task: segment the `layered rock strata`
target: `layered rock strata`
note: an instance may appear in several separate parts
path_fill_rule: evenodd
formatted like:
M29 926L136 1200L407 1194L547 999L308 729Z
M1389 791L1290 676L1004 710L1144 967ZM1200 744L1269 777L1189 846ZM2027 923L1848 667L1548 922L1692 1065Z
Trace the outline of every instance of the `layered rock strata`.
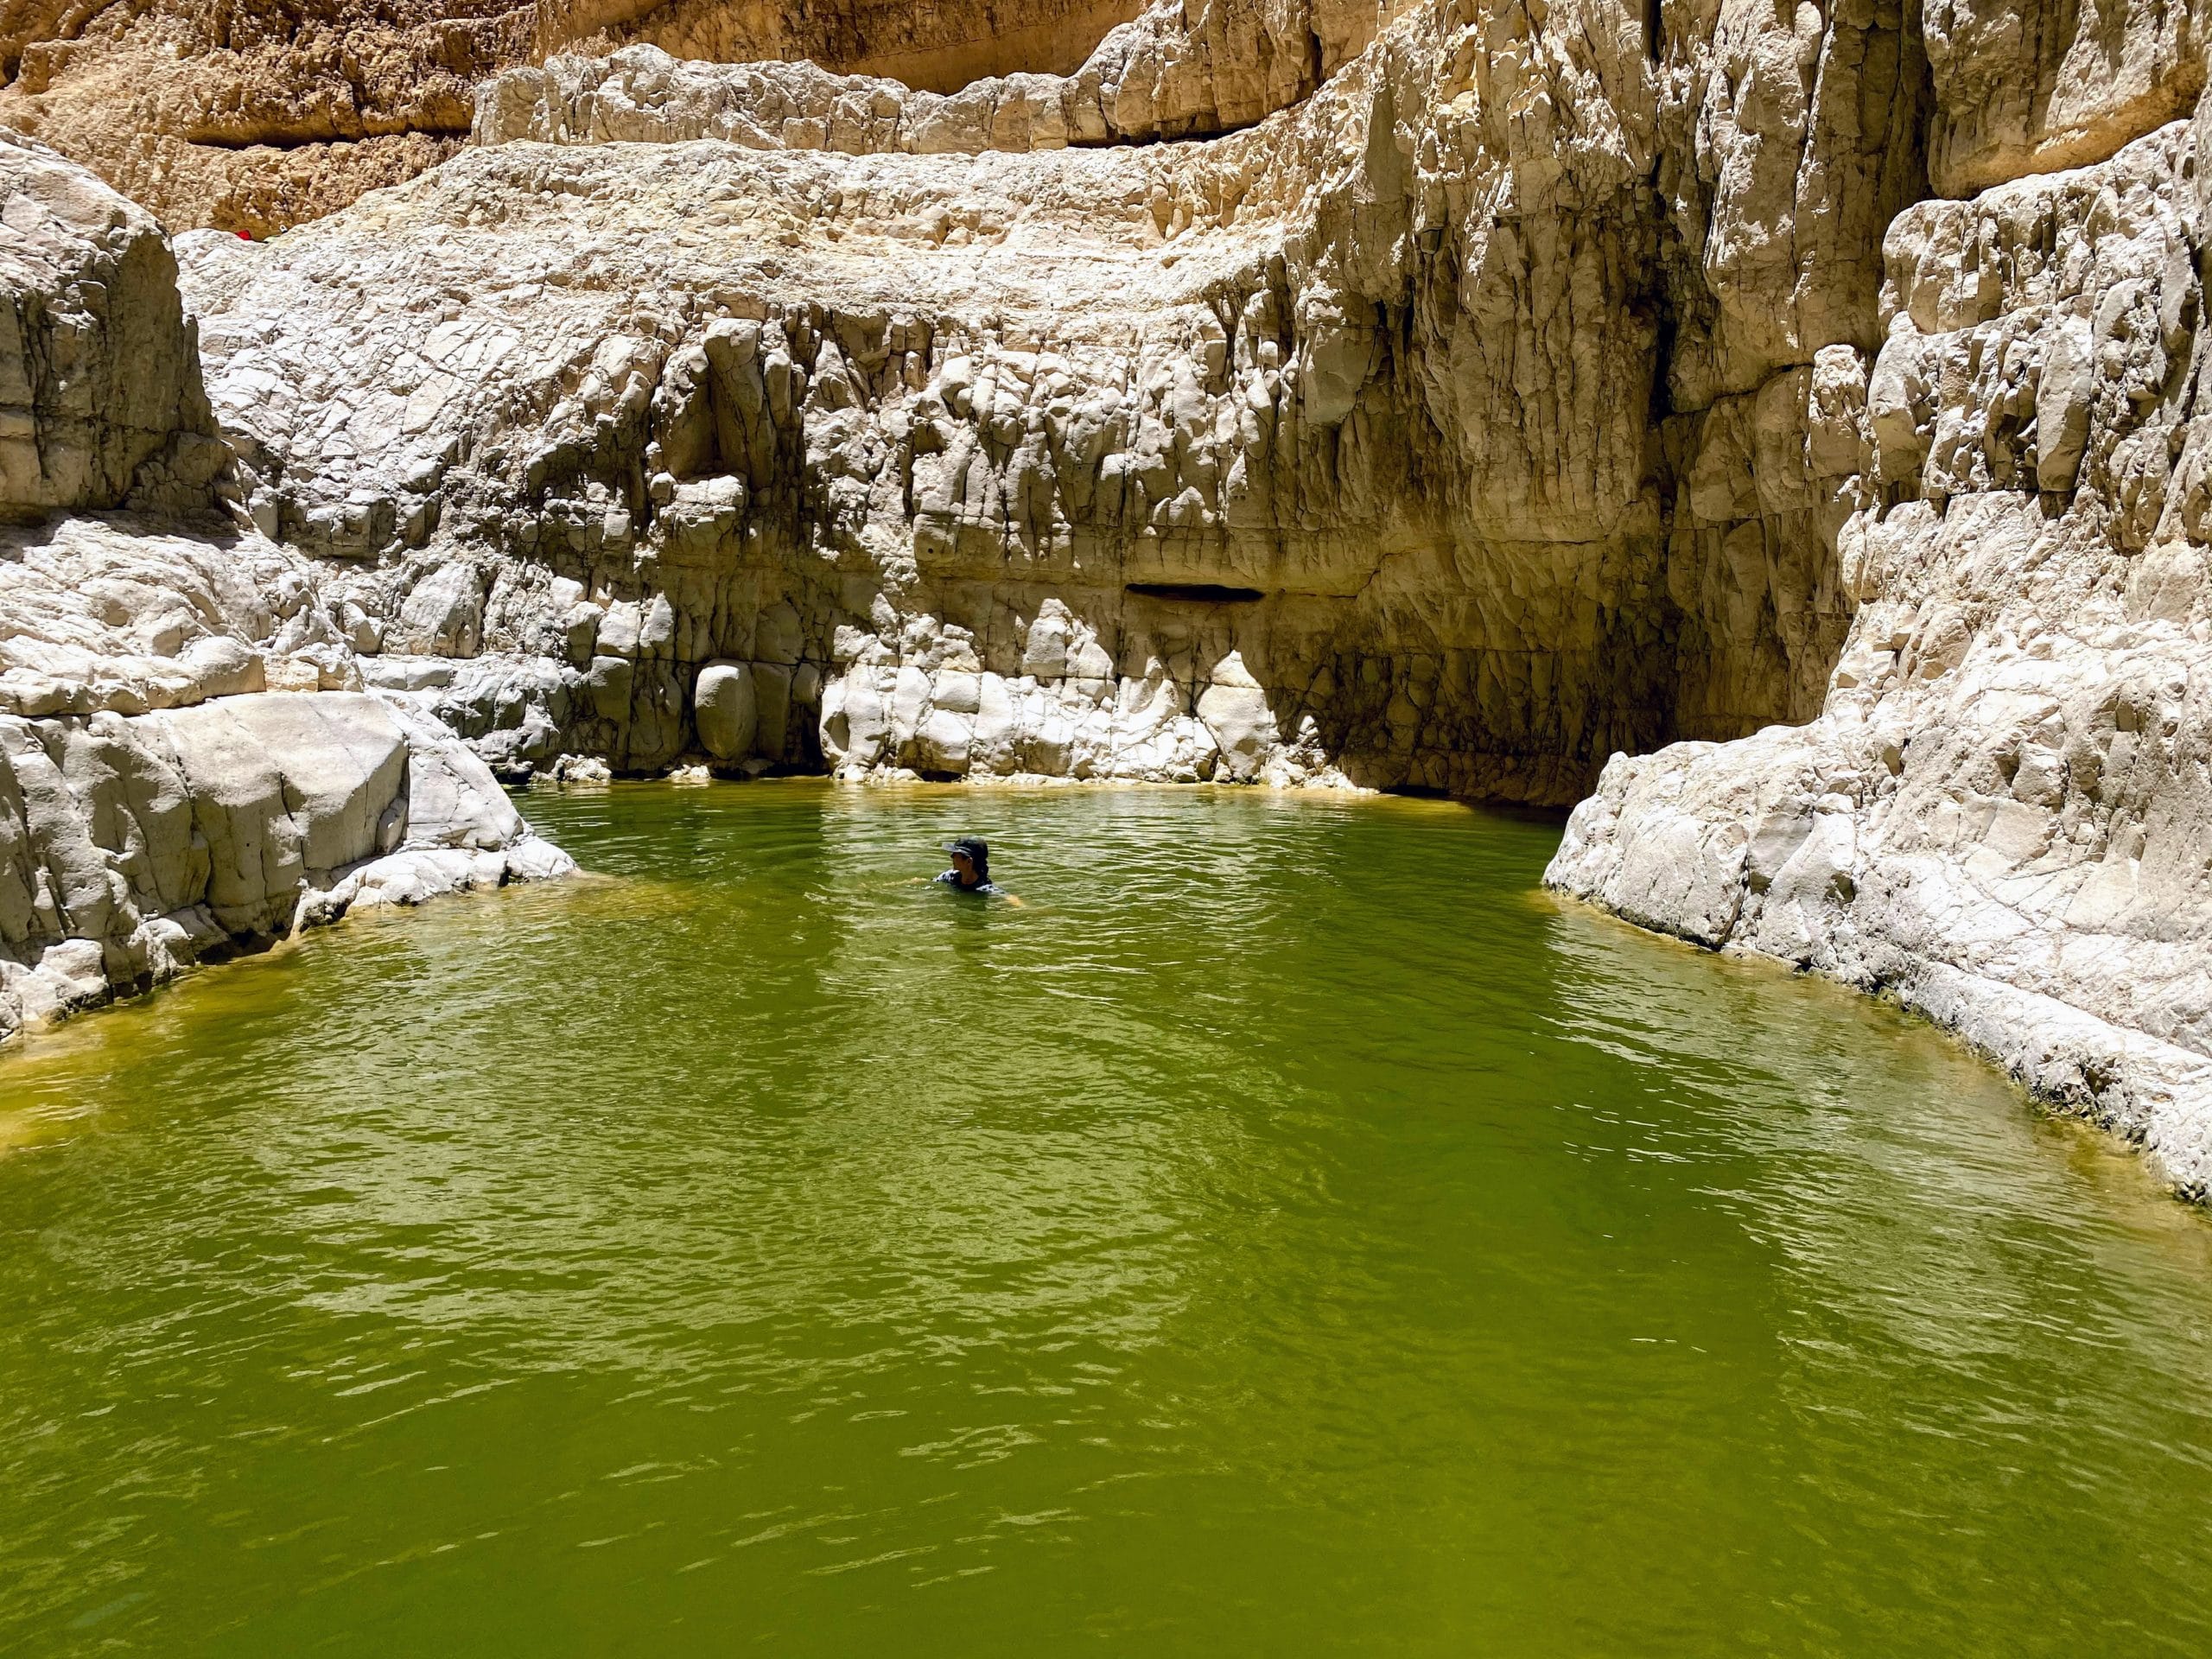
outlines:
M228 460L204 396L195 330L181 314L172 251L153 218L48 149L0 130L0 518L35 516L49 509L203 505Z
M230 453L213 435L192 331L181 315L168 245L145 214L52 153L0 133L0 316L14 321L0 372L10 373L0 499L19 526L0 531L0 1036L169 977L185 965L336 917L355 904L412 903L437 893L563 871L566 857L531 834L480 760L417 707L364 692L354 656L319 596L315 574L299 555L232 525L215 512ZM86 511L124 504L164 512L158 518Z
M530 13L500 3L351 4L348 0L311 0L308 4L55 3L28 0L0 14L0 121L42 138L160 214L172 229L211 224L260 236L342 207L365 191L401 181L450 155L466 140L477 79L528 57L534 33Z
M714 60L720 54L692 52L678 58L647 39L599 56L565 54L500 74L480 90L474 134L476 143L670 143L710 137L758 149L823 149L849 154L1008 152L1214 136L1252 124L1306 98L1372 41L1376 25L1403 7L1350 5L1340 0L1283 0L1250 8L1165 0L1112 30L1063 74L1041 61L1007 73L985 73L912 86L883 74L834 73L823 64L858 67L881 54L846 54L785 62Z
M919 7L893 0L842 0L804 7L709 0L543 0L534 10L537 43L543 56L563 51L600 56L630 44L653 44L684 59L729 62L806 61L868 76L895 77L918 87L951 92L974 80L1016 71L1062 74L1077 67L1103 35L1142 11L1145 0L1007 0L996 4L952 3Z
M1059 76L1081 82L1079 124L1101 108L1113 132L1126 137L1180 137L1247 124L1306 95L1371 39L1380 10L1336 0L1269 0L1266 5L1175 0L1145 10L1139 0L1033 0L924 7L860 0L800 8L698 0L639 4L596 0L367 5L337 0L301 5L142 3L58 7L33 1L0 16L0 119L44 139L160 213L172 229L209 226L263 237L339 209L365 192L404 181L455 153L468 135L476 87L499 73L569 52L581 63L627 45L664 49L687 60L805 63L950 95L986 79L1041 84Z

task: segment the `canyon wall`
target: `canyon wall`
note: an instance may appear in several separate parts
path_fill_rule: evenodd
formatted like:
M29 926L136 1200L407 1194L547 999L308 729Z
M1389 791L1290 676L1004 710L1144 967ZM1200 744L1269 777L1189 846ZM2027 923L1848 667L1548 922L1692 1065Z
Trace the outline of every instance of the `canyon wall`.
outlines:
M0 518L16 521L0 532L0 1036L169 977L185 965L334 917L355 904L411 903L436 893L564 870L566 857L531 836L479 759L418 709L364 693L357 667L301 556L238 529L219 509L236 487L204 393L194 331L181 313L169 247L150 217L51 150L0 133Z
M1866 390L1859 504L1840 530L1841 570L1859 609L1819 719L1726 745L1688 744L1613 762L1571 822L1549 880L1637 921L1707 944L1760 951L1898 998L1965 1032L2037 1090L2147 1142L2181 1185L2202 1195L2212 1176L2212 711L2206 702L2212 639L2206 560L2212 430L2206 406L2201 125L2175 121L2084 168L1996 185L1969 201L1927 201L1897 218L1885 239L1885 342Z
M1868 238L1921 191L1925 67L1901 17L1840 29L1812 99L1792 35L1758 43L1799 95L1794 134L1839 131L1820 178L1735 168L1763 141L1738 130L1700 35L1656 74L1643 19L1602 4L1538 23L1520 6L1469 3L1408 11L1314 90L1248 40L1207 48L1205 139L1156 144L1163 102L1096 73L992 78L947 96L804 66L685 64L647 46L506 73L480 92L476 147L425 178L264 246L186 236L187 293L202 323L211 390L263 531L315 554L372 677L421 690L511 778L582 754L647 771L695 755L725 767L1356 782L1562 804L1580 797L1607 753L1812 715L1849 617L1834 567L1835 487L1856 467L1855 397L1878 337ZM1141 19L1161 40L1191 22L1178 7ZM1751 83L1727 97L1769 118Z
M1550 880L1646 925L1886 989L1965 1031L2040 1090L2152 1143L2184 1187L2212 1181L2197 657L2205 645L2199 131L2206 47L2194 9L2143 0L2110 5L1445 0L1358 10L1328 0L785 10L684 0L364 21L342 11L247 49L162 10L19 16L3 113L17 110L189 224L295 229L266 244L198 229L176 238L226 489L263 544L296 562L351 672L410 716L434 715L508 781L608 770L1363 783L1578 808ZM238 191L302 168L323 181L249 225L176 156L181 143Z

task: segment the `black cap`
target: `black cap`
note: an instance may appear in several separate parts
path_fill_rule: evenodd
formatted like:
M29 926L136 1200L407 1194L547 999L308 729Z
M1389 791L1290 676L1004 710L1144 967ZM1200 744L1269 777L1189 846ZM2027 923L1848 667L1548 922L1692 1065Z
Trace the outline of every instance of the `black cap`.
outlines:
M965 855L973 865L979 880L988 881L988 849L987 842L981 837L966 835L945 844L944 849L949 855L957 854Z

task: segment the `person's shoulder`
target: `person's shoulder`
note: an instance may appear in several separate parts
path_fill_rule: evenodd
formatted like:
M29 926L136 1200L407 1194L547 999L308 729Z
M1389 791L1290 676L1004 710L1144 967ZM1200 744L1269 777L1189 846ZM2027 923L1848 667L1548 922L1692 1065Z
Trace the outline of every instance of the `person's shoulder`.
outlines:
M956 871L945 870L932 879L938 884L944 884L949 885L957 883L957 878Z

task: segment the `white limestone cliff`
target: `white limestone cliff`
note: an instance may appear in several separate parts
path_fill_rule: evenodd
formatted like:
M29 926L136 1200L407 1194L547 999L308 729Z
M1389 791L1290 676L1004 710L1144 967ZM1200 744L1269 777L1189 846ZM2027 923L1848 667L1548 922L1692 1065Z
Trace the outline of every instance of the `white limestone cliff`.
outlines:
M168 978L186 965L340 915L353 904L410 903L438 893L562 872L566 855L532 836L478 757L419 712L364 692L353 655L318 596L315 573L298 555L231 525L211 509L229 451L214 437L165 238L143 213L51 152L0 136L0 316L15 323L0 362L13 402L0 408L0 507L22 523L0 531L0 1037ZM88 512L127 503L165 516Z
M1672 202L1649 188L1669 127L1640 16L1607 4L1541 20L1517 5L1429 3L1391 21L1318 90L1239 130L1178 144L1040 147L995 85L955 96L998 112L948 149L914 142L946 102L792 67L726 71L639 52L516 73L480 92L478 150L268 246L183 238L187 295L203 327L212 393L263 530L315 555L372 681L416 686L510 778L583 753L646 772L694 756L730 769L818 765L845 773L1325 779L1566 804L1611 750L1809 715L1847 620L1822 493L1834 420L1811 363L1838 327L1863 357L1878 345L1872 295L1774 320L1772 270L1719 257L1773 232L1688 175ZM1891 152L1916 142L1896 23L1866 22L1831 77L1862 124L1837 150L1799 262L1810 287L1910 194ZM702 677L737 664L758 690L748 753L709 748L696 718ZM1683 283L1703 297L1665 357L1660 317ZM1306 84L1261 79L1238 107L1262 112ZM1789 474L1747 483L1756 447L1799 457ZM1891 43L1880 76L1858 63L1866 38ZM1709 272L1681 244L1694 219Z
M1726 744L1684 744L1613 761L1572 819L1548 880L1638 922L1705 944L1764 953L1897 998L1959 1030L2039 1092L2145 1143L2185 1192L2212 1188L2212 597L2205 566L2208 493L2201 128L2177 120L2087 166L1993 187L1968 201L1926 201L1897 218L1885 241L1885 343L1866 389L1858 505L1840 530L1841 574L1859 607L1818 719Z
M261 245L200 232L177 238L212 423L179 382L174 430L220 436L218 474L258 531L223 569L283 603L235 631L286 683L366 687L410 732L435 717L505 779L593 770L1339 782L1563 805L1580 798L1550 880L1642 924L1891 992L1963 1031L2041 1091L2147 1141L2187 1190L2212 1190L2212 1046L2199 660L2207 646L2201 7L2147 0L1834 3L1267 0L1025 8L1004 35L958 6L899 20L855 3L782 21L837 45L766 51L753 12L678 0L661 7L543 9L538 44L476 82L473 145L428 174ZM0 679L27 719L56 693L150 721L230 671L227 645L83 642L69 624Z

